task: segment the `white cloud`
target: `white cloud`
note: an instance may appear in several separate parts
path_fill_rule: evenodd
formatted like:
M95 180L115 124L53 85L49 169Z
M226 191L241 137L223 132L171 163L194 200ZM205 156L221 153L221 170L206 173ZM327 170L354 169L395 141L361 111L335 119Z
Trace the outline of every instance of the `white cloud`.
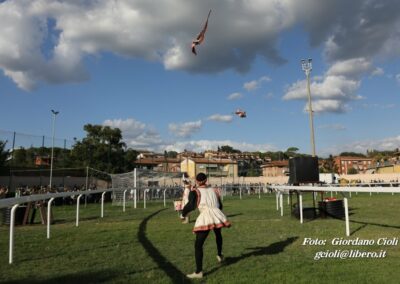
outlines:
M243 88L247 90L248 91L252 91L259 88L262 82L270 82L271 80L268 76L264 76L258 79L259 80L254 80L244 83Z
M231 94L226 98L229 100L234 100L242 98L244 96L240 93L236 92Z
M351 143L347 143L342 145L338 145L321 150L321 154L326 155L332 154L336 155L342 152L354 152L365 153L369 150L377 150L382 151L389 150L393 150L400 147L400 135L395 136L379 139L372 139L368 140L356 141Z
M324 113L328 112L333 113L343 113L347 112L351 110L350 106L342 101L338 100L317 100L312 103L312 106L313 112L318 113ZM308 105L306 104L303 109L304 112L308 112Z
M374 69L371 74L373 76L379 76L384 75L384 70L382 68L378 67Z
M357 93L361 84L361 77L366 74L380 73L377 68L374 68L371 62L363 58L356 58L347 60L335 62L327 71L323 76L316 76L310 85L313 111L321 113L326 112L343 113L350 110L348 103L352 101L361 99L362 97ZM308 100L307 88L307 84L306 80L302 80L296 82L289 86L283 98L285 100ZM306 102L304 109L309 109Z
M264 94L264 98L267 99L271 99L275 96L274 95L272 92L268 92L265 96Z
M186 138L190 137L193 133L197 132L201 129L202 125L202 122L203 121L199 120L197 121L181 123L171 123L168 125L169 131L178 137Z
M179 152L185 150L200 152L207 150L217 150L218 146L229 145L242 151L275 151L277 150L275 146L268 144L255 144L243 142L239 142L230 140L212 140L166 141L161 138L159 133L150 126L145 123L139 121L132 118L126 119L109 119L104 121L103 125L121 129L124 142L126 143L128 147L139 150L144 150L144 149L158 152L171 151L177 151ZM170 130L179 136L184 138L201 128L201 121L196 121L179 124L172 124L172 130L170 125Z
M160 136L158 132L151 127L142 122L136 120L132 118L129 118L125 120L119 119L109 119L104 121L103 124L105 126L109 126L114 128L118 128L121 130L124 142L126 143L128 147L136 149L154 149L165 143Z
M229 140L198 140L194 141L182 141L171 144L166 146L166 151L183 151L184 149L192 151L201 152L208 150L217 150L218 146L228 145L234 147L232 148L238 149L242 151L263 151L261 152L270 151L275 151L277 150L275 146L268 144L253 144L244 142L240 142Z
M223 122L228 123L232 122L233 118L233 116L231 115L227 115L215 114L210 116L206 119L219 122Z
M316 0L303 0L265 1L259 0L181 1L161 0L157 1L103 0L71 1L45 0L15 0L0 2L0 68L21 88L28 90L41 83L59 83L86 81L89 77L83 63L87 56L98 55L105 52L130 58L138 58L159 62L168 70L184 70L190 72L216 72L232 69L242 73L248 71L256 58L264 58L274 64L282 64L286 62L277 49L277 40L281 33L299 24L303 25L313 47L323 46L326 59L330 62L343 61L354 58L395 58L399 56L400 1L366 1L361 5L355 1L338 0L329 2ZM199 56L192 55L188 44L195 37L201 28L210 6L213 10L209 23L206 39L198 49ZM257 81L247 83L246 89L252 90L257 87ZM369 67L361 63L360 68Z
M257 55L262 57L275 64L285 63L275 47L279 32L291 26L294 22L294 15L289 2L263 2L255 1L247 2L223 0L211 4L206 1L182 1L160 0L156 2L122 0L118 1L98 0L76 1L38 0L14 0L1 2L0 9L0 68L21 88L28 90L34 88L40 82L55 83L78 82L89 78L83 64L84 58L91 55L97 55L107 52L130 58L141 58L146 60L160 62L168 70L180 69L190 72L216 72L228 69L233 69L240 72L246 72ZM199 56L192 55L188 43L199 33L210 6L214 9L210 19L205 41L198 49ZM262 14L256 7L262 7Z
M372 71L373 68L372 63L364 58L352 58L354 59L350 59L342 61L335 62L329 69L326 74L328 76L343 76L347 78L357 78L366 73Z
M244 83L243 88L247 90L248 91L254 90L258 88L258 82L255 80L252 81Z
M229 145L242 151L275 151L278 149L274 146L269 144L255 144L244 142L240 142L229 140L205 140L171 141L167 141L161 138L160 134L150 126L145 123L139 121L132 118L126 119L109 119L104 121L102 125L118 128L122 131L123 141L126 143L128 147L139 150L149 150L159 152L161 153L165 151L177 151L179 152L185 150L200 152L207 150L217 150L218 146ZM169 124L169 130L181 138L186 138L200 129L202 124L200 120L193 122L189 122L178 124Z
M400 73L395 76L395 77L398 83L399 82L400 84Z

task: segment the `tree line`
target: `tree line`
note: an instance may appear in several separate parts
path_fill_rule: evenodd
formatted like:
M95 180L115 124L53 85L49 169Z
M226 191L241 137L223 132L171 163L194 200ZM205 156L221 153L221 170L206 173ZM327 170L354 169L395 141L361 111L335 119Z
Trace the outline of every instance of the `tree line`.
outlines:
M135 162L140 151L128 147L123 141L122 133L120 129L107 126L87 124L83 128L87 135L82 140L76 140L71 149L66 149L58 147L54 147L54 155L53 168L77 168L90 167L110 173L120 173L132 171L135 167ZM49 164L40 166L34 163L37 157L51 157L51 147L34 147L14 149L12 153L6 151L7 141L0 141L0 173L4 175L9 173L10 169L19 169L48 168ZM243 159L239 161L239 176L257 176L261 175L261 166L267 157L273 161L287 160L291 157L308 156L307 154L300 153L298 147L290 147L285 151L252 152L255 156L261 159L253 158ZM393 155L398 149L391 151L380 151L374 150L368 151L366 155L361 153L349 152L344 152L339 155L344 156L370 157L378 160L384 160ZM320 170L322 172L335 172L332 154L323 163ZM228 145L218 146L217 152L241 154L243 152ZM165 151L163 155L167 158L175 158L178 153L174 151Z

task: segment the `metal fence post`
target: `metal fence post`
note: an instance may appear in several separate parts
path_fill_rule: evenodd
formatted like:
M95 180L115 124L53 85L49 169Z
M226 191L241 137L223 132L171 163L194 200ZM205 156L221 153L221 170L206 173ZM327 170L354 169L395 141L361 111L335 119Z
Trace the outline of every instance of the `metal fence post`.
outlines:
M9 247L9 264L12 264L13 260L13 254L14 238L14 234L15 216L15 212L19 204L16 204L12 207L10 217L10 228Z
M77 202L76 217L76 227L80 226L79 225L79 212L80 198L81 198L83 194L79 194L77 198Z
M299 211L300 219L300 223L303 224L303 208L302 195L303 194L299 193Z
M101 218L105 217L104 216L104 197L106 192L103 192L101 196Z
M346 236L350 236L349 219L348 206L348 202L347 198L344 198L345 215L346 231Z
M126 202L126 195L127 189L123 191L123 212L125 212Z
M51 238L50 237L50 232L51 216L51 208L52 202L53 202L55 198L54 197L52 198L48 201L47 207L48 205L47 212L47 239Z

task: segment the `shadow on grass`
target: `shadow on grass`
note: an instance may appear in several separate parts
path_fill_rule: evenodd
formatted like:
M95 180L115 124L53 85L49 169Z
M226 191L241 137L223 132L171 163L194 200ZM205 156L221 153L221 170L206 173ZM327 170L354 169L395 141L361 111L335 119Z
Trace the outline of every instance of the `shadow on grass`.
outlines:
M246 248L246 250L252 250L251 252L245 253L235 257L226 257L224 262L222 266L216 267L205 274L207 275L211 274L215 272L219 269L225 266L232 265L252 256L256 256L271 255L280 253L284 251L285 247L286 247L294 242L299 238L297 237L290 237L283 241L281 241L277 242L265 247L260 247Z
M232 218L238 216L243 215L243 213L235 213L237 214L232 214L225 216L228 218Z
M352 235L361 230L367 226L367 224L364 224L362 225L358 228L356 230L352 231L350 235Z
M370 225L377 226L381 227L388 228L400 229L400 226L389 225L385 224L374 223L368 222L364 222L352 220L350 220L350 223L355 223L365 225Z
M28 283L32 284L47 283L67 284L72 283L96 283L109 282L120 275L119 271L107 270L103 270L99 271L90 272L82 273L74 273L65 275L61 275L53 278L43 279L31 279L33 278L4 282L11 284Z
M351 223L361 224L363 226L361 226L357 229L355 231L351 232L351 236L352 235L356 232L364 228L368 225L376 226L381 227L387 228L400 229L400 226L383 224L369 222L365 222L353 220L349 220L350 224ZM339 220L344 221L345 221L345 218L340 218L333 216L329 216L330 218ZM353 215L355 213L349 213L349 216Z
M176 267L166 258L159 251L146 236L146 229L148 221L155 216L161 212L168 209L167 208L161 209L151 214L144 219L140 224L138 234L138 239L139 241L147 252L149 256L150 256L160 269L161 269L166 273L173 283L192 283L186 277L184 273L183 273Z

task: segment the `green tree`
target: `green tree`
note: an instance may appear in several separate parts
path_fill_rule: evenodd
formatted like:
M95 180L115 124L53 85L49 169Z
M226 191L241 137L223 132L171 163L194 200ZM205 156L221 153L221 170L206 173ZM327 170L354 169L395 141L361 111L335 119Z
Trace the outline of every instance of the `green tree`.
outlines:
M167 157L170 158L176 158L178 154L176 151L168 151L167 153Z
M232 147L228 145L223 145L225 146L221 146L220 149L221 152L230 153L241 153L241 151L233 148L234 147Z
M344 156L359 157L366 157L365 155L361 153L351 152L343 152L338 155L340 156Z
M5 149L5 148L7 141L4 141L0 140L0 169L1 169L5 168L8 155L8 153Z
M358 174L358 170L353 167L349 169L348 168L347 174L351 175L354 174Z
M28 150L23 147L22 147L18 149L14 149L13 154L13 160L12 162L13 166L22 167L32 167L34 163L32 162L34 161L30 161L28 157Z
M297 157L298 155L298 153L297 153L299 149L296 147L289 147L284 154L286 159L287 159L291 157Z
M122 137L121 130L117 128L112 128L108 126L86 124L83 129L86 131L86 137L81 140L83 141L77 141L72 150L71 155L77 166L89 166L106 172L115 173L124 171L125 167L125 151L126 145L122 141Z
M139 152L133 149L127 149L125 152L124 159L125 163L124 167L123 172L128 172L132 171L135 167L135 162L139 153Z

